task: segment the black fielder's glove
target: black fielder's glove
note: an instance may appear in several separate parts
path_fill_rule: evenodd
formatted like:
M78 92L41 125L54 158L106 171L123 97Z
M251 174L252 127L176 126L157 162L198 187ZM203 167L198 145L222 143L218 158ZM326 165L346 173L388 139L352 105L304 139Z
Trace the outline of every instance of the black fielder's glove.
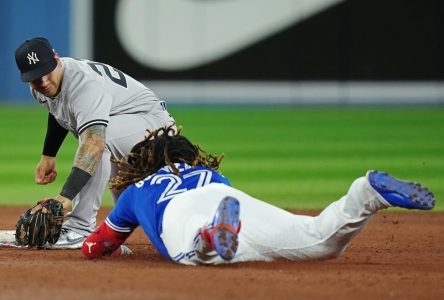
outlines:
M64 218L64 211L62 203L54 199L46 199L41 201L40 201L33 207L29 209L21 215L16 225L16 245L21 246L36 247L41 248L45 243L55 244L59 238Z

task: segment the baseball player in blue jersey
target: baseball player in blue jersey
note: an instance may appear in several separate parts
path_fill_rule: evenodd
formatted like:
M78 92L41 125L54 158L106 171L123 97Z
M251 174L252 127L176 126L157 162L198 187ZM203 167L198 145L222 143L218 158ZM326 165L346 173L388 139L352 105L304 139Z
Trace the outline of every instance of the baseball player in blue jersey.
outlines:
M208 155L170 126L151 132L145 140L137 145L128 160L122 159L118 162L119 173L109 184L116 189L126 188L107 218L85 241L82 247L83 255L92 258L115 253L137 226L141 226L156 249L166 258L182 264L191 265L249 261L269 261L280 258L295 260L323 259L337 257L344 251L350 242L365 226L377 211L391 206L427 210L434 208L434 196L428 189L418 184L399 180L383 172L371 171L353 182L346 195L331 204L316 217L293 214L254 198L231 186L228 180L216 171L223 157Z
M116 170L111 164L110 159L119 159L126 156L133 146L144 139L147 128L154 129L163 127L174 123L163 102L148 88L128 75L109 65L97 62L58 56L47 39L40 37L36 37L22 43L15 51L15 57L22 81L29 83L31 93L34 99L48 111L47 131L40 161L35 169L35 180L37 184L47 184L53 182L57 177L56 155L68 132L72 133L79 141L71 172L58 195L53 198L61 202L68 213L60 237L56 243L46 245L47 248L61 249L66 248L75 249L81 247L85 238L96 228L96 216L99 209L104 190L110 177L115 175ZM121 191L115 190L112 194L116 201Z

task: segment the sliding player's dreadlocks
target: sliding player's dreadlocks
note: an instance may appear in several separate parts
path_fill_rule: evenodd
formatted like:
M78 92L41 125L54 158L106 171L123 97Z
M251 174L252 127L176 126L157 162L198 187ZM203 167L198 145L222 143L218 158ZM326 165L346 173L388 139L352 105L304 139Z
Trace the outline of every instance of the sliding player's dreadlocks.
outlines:
M170 166L174 173L179 175L179 171L174 164L182 162L186 163L191 166L202 166L217 170L223 158L223 155L214 155L208 154L197 145L192 144L186 137L180 135L181 129L175 129L175 125L171 125L154 131L147 130L148 136L141 142L135 145L131 151L127 161L124 157L120 161L114 160L112 161L118 165L118 175L111 179L109 183L110 188L114 190L121 190L134 183L144 179L166 165Z

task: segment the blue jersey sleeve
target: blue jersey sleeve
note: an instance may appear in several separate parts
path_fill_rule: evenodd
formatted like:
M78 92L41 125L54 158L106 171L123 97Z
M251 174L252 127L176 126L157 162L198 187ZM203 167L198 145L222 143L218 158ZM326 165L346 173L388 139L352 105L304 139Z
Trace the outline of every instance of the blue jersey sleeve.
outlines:
M136 226L141 226L155 248L164 256L168 258L170 257L161 237L162 233L163 215L166 207L171 199L184 192L205 186L211 183L219 183L230 185L228 179L216 171L200 166L194 167L181 163L176 165L181 174L175 174L169 166L165 166L153 174L141 181L131 185L120 196L115 206L110 213L106 221L107 225L116 231L121 232L132 232Z
M134 186L129 186L120 196L116 204L108 216L106 220L107 225L111 227L114 230L120 232L130 232L139 225L136 215L134 213L134 205L135 201L132 199L138 195L134 190Z

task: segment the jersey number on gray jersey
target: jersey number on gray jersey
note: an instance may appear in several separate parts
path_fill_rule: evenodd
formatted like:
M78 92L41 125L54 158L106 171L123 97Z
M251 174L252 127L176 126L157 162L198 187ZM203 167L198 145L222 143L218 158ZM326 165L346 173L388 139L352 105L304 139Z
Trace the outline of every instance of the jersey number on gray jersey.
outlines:
M115 83L123 87L127 88L127 82L125 77L123 73L114 67L113 69L119 76L119 78L117 78L113 77L110 70L108 66L102 63L94 62L88 62L88 64L95 72L101 76L103 76L103 75L97 67L97 66L101 66L104 69L105 73L108 77L110 79Z

